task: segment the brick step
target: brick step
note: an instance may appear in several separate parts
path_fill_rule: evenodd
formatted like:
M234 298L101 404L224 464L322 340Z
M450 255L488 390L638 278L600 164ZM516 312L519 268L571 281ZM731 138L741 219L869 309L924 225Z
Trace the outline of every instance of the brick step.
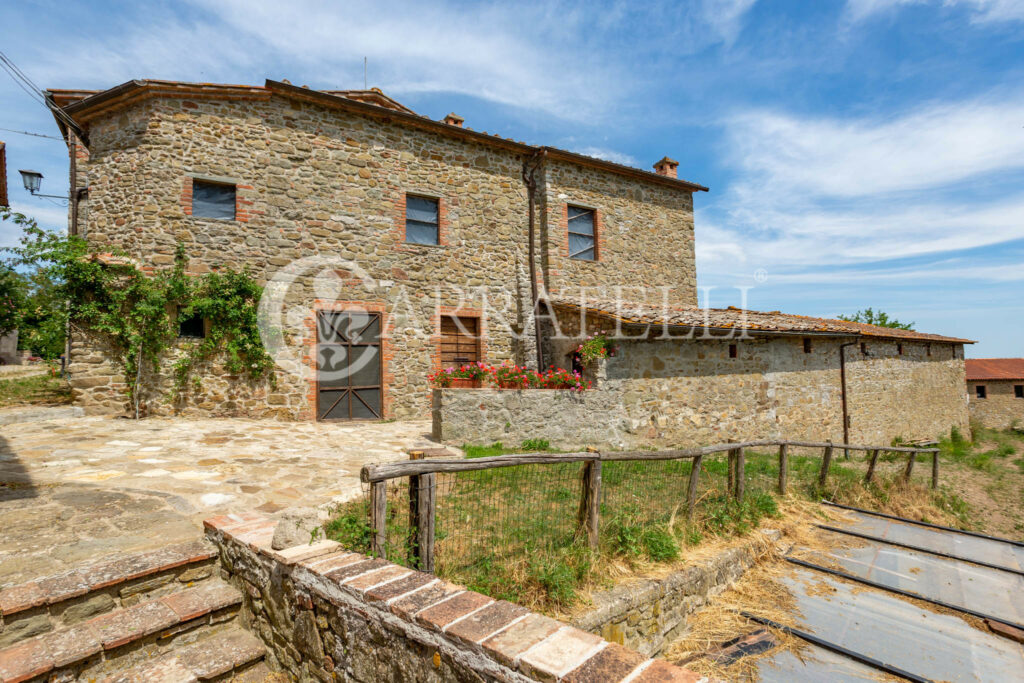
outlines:
M182 586L191 586L210 577L216 570L216 549L203 539L190 542L166 546L156 550L132 554L80 566L63 573L0 589L0 649L35 636L79 623L94 616L122 607L129 607L143 600L177 591Z
M41 679L51 672L58 681L95 680L165 653L168 648L203 637L203 629L220 631L232 627L224 622L235 618L243 597L239 591L217 578L186 589L124 607L119 607L102 615L25 640L0 651L0 683L13 683Z
M256 683L272 678L271 672L264 667L255 667L257 663L262 662L266 649L262 641L254 635L235 626L190 644L179 647L156 659L146 661L106 678L103 683L193 683L197 681L220 680L242 681Z

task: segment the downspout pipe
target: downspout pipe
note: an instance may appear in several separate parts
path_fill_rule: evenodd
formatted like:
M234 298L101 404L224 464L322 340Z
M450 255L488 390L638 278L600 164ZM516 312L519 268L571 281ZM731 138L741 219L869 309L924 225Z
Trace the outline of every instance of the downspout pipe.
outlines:
M538 372L542 372L544 368L541 331L539 323L539 290L536 263L536 222L535 218L536 206L536 191L537 187L536 174L541 165L546 154L546 150L540 149L523 162L522 174L528 197L528 250L529 272L531 291L531 304L536 349L537 367Z
M850 422L848 408L848 394L845 351L847 347L857 345L857 341L840 344L840 351L841 396L842 408L843 432L843 444L849 444L849 430ZM844 457L849 460L849 450L844 448Z

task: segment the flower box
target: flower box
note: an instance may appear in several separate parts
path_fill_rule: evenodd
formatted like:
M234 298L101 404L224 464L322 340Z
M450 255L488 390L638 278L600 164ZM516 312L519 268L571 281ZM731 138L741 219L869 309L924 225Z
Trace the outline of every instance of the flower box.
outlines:
M483 382L479 379L461 378L455 378L451 380L450 388L463 389L474 389L481 388Z

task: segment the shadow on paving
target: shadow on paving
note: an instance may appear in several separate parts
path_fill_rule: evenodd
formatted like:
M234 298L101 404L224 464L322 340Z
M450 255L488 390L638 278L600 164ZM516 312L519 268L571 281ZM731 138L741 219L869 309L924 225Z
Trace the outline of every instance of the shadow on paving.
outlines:
M63 573L79 565L122 554L138 552L200 538L203 532L190 520L194 511L181 497L157 492L107 488L89 484L55 484L35 486L33 498L0 497L0 517L3 521L3 531L0 535L0 587Z
M0 434L0 505L8 501L31 498L35 498L38 494L35 486L25 466L17 456L8 440Z

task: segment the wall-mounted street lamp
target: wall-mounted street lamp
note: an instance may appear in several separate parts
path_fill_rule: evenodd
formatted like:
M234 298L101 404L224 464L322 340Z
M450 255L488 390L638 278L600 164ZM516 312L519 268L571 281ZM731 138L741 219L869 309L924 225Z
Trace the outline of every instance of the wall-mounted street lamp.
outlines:
M43 176L40 172L29 170L19 170L23 180L24 188L34 196L41 197L46 197L66 200L69 198L64 195L52 195L39 193Z

